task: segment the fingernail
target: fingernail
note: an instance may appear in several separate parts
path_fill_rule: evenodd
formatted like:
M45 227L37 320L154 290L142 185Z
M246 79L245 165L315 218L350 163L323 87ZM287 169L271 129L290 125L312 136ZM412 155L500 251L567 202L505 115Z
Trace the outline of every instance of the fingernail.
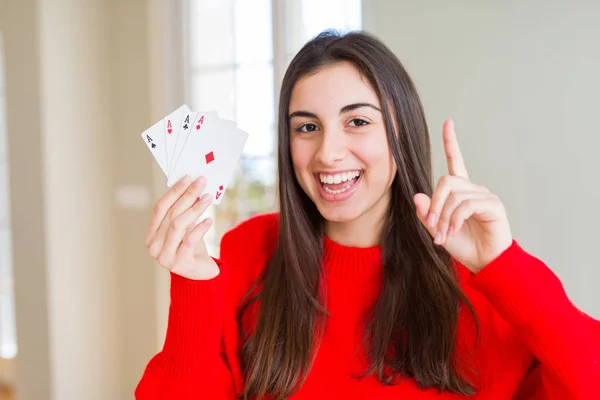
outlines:
M205 182L205 178L202 176L199 177L195 180L193 184L196 186L199 186Z
M450 236L454 234L454 227L452 226L450 226L448 230L447 235Z
M211 218L206 218L205 220L208 225L209 223L209 225L213 223L211 222L213 222Z
M440 243L441 245L442 236L441 232L437 232L435 236L434 242L439 245Z
M186 185L188 185L191 181L191 177L189 175L185 175L181 180L182 183Z
M432 228L433 227L435 226L436 220L436 215L434 213L430 213L428 217L427 224L428 222L428 227Z
M212 197L207 192L200 197L200 201L204 203L209 203L211 201Z

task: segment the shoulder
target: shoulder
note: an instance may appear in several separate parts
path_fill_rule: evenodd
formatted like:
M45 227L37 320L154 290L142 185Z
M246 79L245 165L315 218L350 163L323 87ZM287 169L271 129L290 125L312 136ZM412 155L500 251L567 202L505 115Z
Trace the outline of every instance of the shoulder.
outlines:
M279 220L279 213L273 212L257 215L249 218L239 223L224 234L221 240L220 251L220 256L221 260L227 263L231 269L241 269L239 268L254 270L254 276L257 276L272 255L277 243Z
M231 250L236 251L243 249L248 250L252 249L257 250L268 245L273 243L277 239L279 219L279 213L274 212L270 213L260 214L249 218L239 223L224 234L221 243L221 254L227 253Z

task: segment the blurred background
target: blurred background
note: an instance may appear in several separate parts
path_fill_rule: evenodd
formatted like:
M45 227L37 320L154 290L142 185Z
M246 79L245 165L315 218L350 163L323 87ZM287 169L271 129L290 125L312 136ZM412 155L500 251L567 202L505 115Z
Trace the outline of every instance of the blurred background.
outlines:
M150 259L142 240L154 203L166 190L165 178L140 138L142 131L185 102L194 110L215 110L251 134L234 181L221 205L209 211L216 221L206 240L211 253L218 256L220 236L235 224L256 213L275 210L275 110L280 82L289 62L304 42L325 29L366 30L379 36L397 54L415 80L421 94L432 136L436 177L446 173L440 130L444 119L453 117L472 181L486 185L505 201L514 235L524 248L545 261L559 275L572 301L585 312L600 319L600 267L597 255L600 220L598 97L600 90L600 3L588 1L492 0L433 1L349 0L0 0L0 398L27 400L130 399L147 362L163 346L169 301L169 274Z

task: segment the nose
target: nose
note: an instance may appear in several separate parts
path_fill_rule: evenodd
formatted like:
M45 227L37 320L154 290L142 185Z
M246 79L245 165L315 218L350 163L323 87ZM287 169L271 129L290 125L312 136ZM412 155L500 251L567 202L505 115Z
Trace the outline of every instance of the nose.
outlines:
M344 159L347 153L347 145L344 132L334 128L324 129L316 156L317 160L326 166L330 167L333 166Z

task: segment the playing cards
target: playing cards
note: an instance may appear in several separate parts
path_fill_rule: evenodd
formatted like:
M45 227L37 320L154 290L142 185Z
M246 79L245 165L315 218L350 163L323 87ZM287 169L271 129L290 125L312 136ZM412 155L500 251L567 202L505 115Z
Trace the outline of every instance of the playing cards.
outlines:
M206 177L207 183L204 193L210 194L214 203L219 204L232 178L248 137L247 133L239 129L234 122L218 118L217 112L196 112L189 109L186 105L183 105L142 133L142 138L167 178L167 185L170 187L187 174L194 179L200 176Z

